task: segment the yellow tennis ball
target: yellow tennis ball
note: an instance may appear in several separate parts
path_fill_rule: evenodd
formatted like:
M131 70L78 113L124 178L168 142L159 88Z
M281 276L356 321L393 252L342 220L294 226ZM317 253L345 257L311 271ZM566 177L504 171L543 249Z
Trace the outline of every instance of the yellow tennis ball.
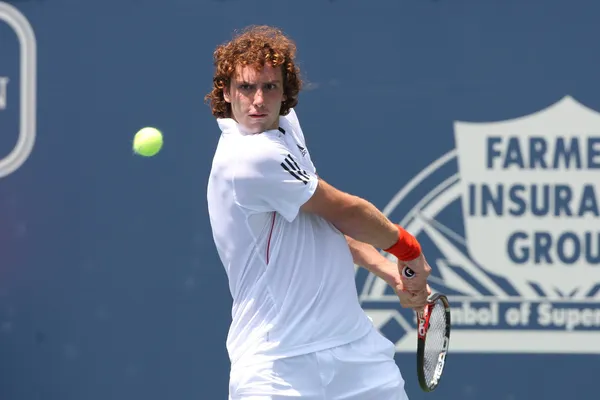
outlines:
M148 157L153 156L159 152L163 145L163 138L162 134L158 129L151 127L145 127L140 130L135 134L133 142L133 149L137 154Z

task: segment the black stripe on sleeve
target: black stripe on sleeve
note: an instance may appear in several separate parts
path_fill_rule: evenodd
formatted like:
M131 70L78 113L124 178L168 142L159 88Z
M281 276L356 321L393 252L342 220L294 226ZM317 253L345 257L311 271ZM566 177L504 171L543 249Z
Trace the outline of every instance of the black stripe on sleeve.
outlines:
M310 178L306 172L299 168L298 164L294 162L293 158L288 154L285 159L280 165L291 175L296 179L307 185Z
M285 160L289 163L293 163L293 165L299 173L303 174L307 179L310 179L308 175L305 171L301 169L294 159L289 155L288 156Z

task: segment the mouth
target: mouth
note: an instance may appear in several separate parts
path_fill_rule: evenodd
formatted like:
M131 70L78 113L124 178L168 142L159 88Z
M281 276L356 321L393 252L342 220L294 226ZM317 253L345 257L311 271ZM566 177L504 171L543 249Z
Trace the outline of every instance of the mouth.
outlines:
M256 113L258 114L250 114L250 118L255 119L259 119L263 118L267 116L267 114L262 114Z

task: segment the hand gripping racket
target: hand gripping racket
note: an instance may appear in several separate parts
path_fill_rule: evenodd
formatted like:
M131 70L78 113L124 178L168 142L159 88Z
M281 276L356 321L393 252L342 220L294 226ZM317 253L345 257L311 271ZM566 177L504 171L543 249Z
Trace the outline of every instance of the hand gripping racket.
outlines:
M417 312L417 372L420 388L426 392L430 392L436 389L440 381L444 368L449 345L451 325L451 315L449 303L445 295L437 293L430 297L423 311ZM406 267L403 272L408 279L414 277L415 273L410 268Z

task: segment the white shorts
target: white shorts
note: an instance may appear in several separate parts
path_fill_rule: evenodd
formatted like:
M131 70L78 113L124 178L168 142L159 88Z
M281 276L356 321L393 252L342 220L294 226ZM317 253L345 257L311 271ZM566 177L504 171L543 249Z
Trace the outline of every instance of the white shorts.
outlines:
M229 400L285 400L294 399L317 400L409 400L404 388L404 380L399 369L394 360L395 349L394 344L373 328L370 333L360 339L345 345L313 353L266 362L232 370L229 387Z

